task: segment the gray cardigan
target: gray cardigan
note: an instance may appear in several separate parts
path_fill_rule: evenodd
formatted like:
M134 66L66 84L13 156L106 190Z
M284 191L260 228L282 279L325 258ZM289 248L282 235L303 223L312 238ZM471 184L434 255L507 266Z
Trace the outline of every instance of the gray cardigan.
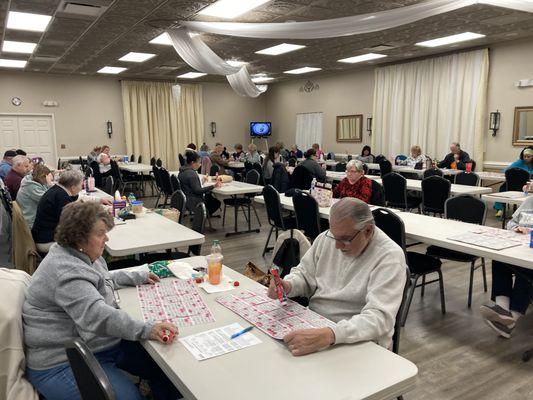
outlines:
M210 192L214 189L213 185L204 187L203 188L198 174L191 166L187 165L180 168L180 172L178 176L179 182L180 180L181 189L184 193L186 197L186 206L189 211L194 212L198 204L204 201L204 194Z
M326 179L326 171L319 165L317 161L316 161L312 159L308 158L299 164L301 165L307 169L312 175L315 178L319 181L324 182Z
M108 349L118 344L122 338L133 341L148 339L154 323L146 323L135 319L119 309L114 296L114 290L121 286L135 285L147 282L147 271L109 271L102 256L92 264L89 257L74 249L54 244L33 276L27 292L22 311L27 366L33 369L42 370L51 368L67 361L64 345L66 341L79 337L87 344L93 353Z

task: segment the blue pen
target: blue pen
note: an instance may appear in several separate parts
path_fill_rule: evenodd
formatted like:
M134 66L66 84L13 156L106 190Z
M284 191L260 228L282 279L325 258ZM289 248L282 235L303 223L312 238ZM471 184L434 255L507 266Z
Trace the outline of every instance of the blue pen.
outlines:
M230 339L234 339L252 330L253 328L253 326L250 326L238 332L231 335Z

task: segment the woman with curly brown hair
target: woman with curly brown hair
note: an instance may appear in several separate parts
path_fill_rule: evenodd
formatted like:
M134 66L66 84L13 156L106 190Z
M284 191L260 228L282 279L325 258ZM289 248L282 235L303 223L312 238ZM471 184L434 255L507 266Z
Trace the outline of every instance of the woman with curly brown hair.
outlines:
M118 308L113 291L119 287L147 283L154 283L160 279L147 271L108 271L106 263L102 256L108 232L113 226L113 220L109 214L100 204L92 202L73 202L63 208L55 236L56 242L51 248L32 278L23 307L23 319L28 379L46 399L79 399L80 395L64 349L65 342L78 338L82 339L92 351L111 382L117 399L141 399L140 393L134 383L122 370L148 380L155 399L176 399L180 394L138 342L147 339L161 342L165 329L177 334L178 330L173 324L164 322L158 323L137 321Z

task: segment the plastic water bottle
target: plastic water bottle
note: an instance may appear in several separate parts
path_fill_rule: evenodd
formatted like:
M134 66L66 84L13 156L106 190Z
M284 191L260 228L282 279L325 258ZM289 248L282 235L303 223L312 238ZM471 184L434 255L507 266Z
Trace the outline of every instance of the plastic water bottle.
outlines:
M222 252L220 242L219 240L214 240L211 249L211 254L222 254Z
M310 194L312 195L315 189L317 181L316 178L313 178L312 183L311 181Z
M117 190L116 189L114 196L115 201L119 202L120 200L121 202L121 196L119 191Z
M530 232L530 248L533 248L533 228Z

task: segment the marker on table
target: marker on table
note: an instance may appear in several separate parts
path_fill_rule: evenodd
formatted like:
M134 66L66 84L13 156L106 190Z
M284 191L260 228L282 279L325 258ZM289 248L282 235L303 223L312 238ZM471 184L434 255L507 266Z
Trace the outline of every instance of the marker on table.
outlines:
M242 330L238 332L231 335L230 339L234 339L252 330L253 328L253 326L248 326L250 327L245 328Z
M172 342L174 338L174 334L172 331L168 330L164 330L162 337L163 342Z

